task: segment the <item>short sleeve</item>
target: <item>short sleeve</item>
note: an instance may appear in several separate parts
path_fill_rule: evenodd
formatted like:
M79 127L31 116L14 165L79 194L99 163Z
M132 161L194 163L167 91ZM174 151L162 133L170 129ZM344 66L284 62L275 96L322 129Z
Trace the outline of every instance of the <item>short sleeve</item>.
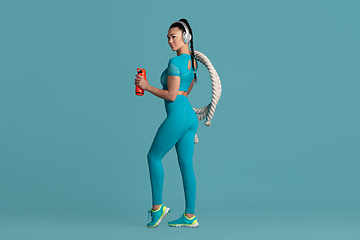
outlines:
M169 61L168 68L168 76L180 76L180 66L178 62L173 58L172 57Z

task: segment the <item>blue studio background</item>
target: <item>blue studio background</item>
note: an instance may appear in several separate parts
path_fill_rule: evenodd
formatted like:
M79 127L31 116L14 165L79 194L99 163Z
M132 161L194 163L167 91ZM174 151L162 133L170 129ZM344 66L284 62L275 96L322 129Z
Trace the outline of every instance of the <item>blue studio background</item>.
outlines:
M165 222L177 218L184 209L182 182L175 151L171 150L163 160L165 170L164 203L172 208L172 213L154 233L145 228L147 212L151 207L151 195L146 155L158 127L166 116L163 101L147 93L142 97L134 96L136 68L145 68L151 85L160 88L160 75L176 52L171 51L166 37L169 26L181 18L187 18L194 32L194 48L209 57L220 77L224 89L210 128L201 122L198 129L199 143L195 146L194 163L197 182L197 212L200 228L190 233L199 236L225 236L229 239L284 239L356 239L360 236L360 229L353 227L359 224L360 94L360 2L348 0L280 1L176 1L68 1L20 1L0 0L0 220L3 227L0 234L5 239L77 239L119 239L139 239L143 236L174 237ZM200 64L197 82L189 98L194 108L205 107L211 100L211 82L207 69ZM310 218L321 225L306 225ZM328 220L341 219L342 226ZM308 216L319 211L318 218ZM218 224L216 216L224 220Z

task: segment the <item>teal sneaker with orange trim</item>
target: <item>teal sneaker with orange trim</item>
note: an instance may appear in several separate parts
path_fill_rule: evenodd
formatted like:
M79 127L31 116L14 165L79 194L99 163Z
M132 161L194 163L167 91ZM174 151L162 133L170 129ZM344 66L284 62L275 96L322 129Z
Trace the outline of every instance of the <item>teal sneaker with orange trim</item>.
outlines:
M191 218L186 217L185 213L181 215L180 216L177 220L176 220L168 222L168 225L171 227L186 227L195 228L199 226L199 224L197 220L196 216L194 216Z
M168 208L162 204L159 208L159 209L155 211L151 210L148 211L148 219L149 219L150 213L152 218L151 222L147 223L147 227L149 228L153 228L157 227L164 218L170 211L170 208Z

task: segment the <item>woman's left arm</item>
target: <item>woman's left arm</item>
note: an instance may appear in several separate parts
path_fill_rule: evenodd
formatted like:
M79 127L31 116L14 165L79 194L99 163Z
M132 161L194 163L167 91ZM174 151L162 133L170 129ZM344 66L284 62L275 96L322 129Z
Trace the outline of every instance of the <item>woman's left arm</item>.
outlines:
M187 94L188 95L189 95L193 87L195 80L195 78L194 78L188 89ZM195 66L196 70L198 69L198 65L196 60L195 62Z
M195 80L194 78L188 89L187 94L188 95L189 95L193 87Z

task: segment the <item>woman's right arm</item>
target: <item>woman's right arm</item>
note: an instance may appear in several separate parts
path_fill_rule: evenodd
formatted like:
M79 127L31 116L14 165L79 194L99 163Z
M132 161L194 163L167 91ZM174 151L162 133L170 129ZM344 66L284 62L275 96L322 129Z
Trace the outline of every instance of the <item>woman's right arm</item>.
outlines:
M176 99L180 85L180 77L178 76L168 76L168 79L167 84L168 90L160 89L157 88L149 85L149 82L141 76L136 74L137 78L135 80L135 85L136 85L149 92L156 96L165 100L172 101Z

